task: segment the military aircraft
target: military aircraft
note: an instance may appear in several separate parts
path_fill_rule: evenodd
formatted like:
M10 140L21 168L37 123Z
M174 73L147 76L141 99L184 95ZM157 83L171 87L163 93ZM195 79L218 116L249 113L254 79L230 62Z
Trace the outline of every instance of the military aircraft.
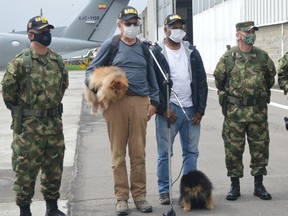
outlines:
M64 27L57 27L51 30L52 38L52 42L49 47L58 53L63 54L79 50L94 48L100 46L103 41L114 34L116 27L116 20L118 14L124 6L128 5L130 0L91 0L86 6L68 26ZM18 53L25 48L31 46L25 30L20 32L0 33L0 68L5 68L10 60ZM49 17L47 17L49 21Z

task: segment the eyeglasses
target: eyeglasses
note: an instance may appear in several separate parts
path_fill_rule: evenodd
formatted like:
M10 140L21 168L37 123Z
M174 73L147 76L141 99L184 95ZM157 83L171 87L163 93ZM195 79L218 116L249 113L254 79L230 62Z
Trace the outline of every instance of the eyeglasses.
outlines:
M130 23L131 22L122 23L127 27L129 27L133 25L134 26L140 26L140 22L139 21L137 22L132 22Z

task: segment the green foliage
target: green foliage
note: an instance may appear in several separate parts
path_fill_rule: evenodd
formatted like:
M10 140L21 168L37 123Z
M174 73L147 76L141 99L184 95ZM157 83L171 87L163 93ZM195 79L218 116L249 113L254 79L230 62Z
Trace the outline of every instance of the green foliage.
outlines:
M80 66L82 65L78 65L66 64L65 66L66 70L70 71L71 70L84 70L86 69Z

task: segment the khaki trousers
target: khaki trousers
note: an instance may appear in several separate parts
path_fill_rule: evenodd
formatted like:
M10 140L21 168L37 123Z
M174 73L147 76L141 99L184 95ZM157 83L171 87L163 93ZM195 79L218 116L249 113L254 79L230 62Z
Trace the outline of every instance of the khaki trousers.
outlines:
M125 158L126 158L126 149L128 145L128 152L130 160L130 189L134 201L146 200L146 179L145 156L146 156L145 149L146 142L147 110L149 103L149 98L146 96L128 96L126 95L119 101L115 103L110 103L108 108L103 114L106 121L111 148L112 163L112 167L114 182L114 191L117 200L129 200L129 187L128 176Z

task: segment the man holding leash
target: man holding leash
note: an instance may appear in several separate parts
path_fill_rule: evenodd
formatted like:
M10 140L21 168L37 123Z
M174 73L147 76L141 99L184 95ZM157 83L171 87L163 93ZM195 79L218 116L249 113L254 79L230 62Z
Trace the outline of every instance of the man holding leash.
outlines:
M160 90L160 103L158 107L155 120L156 124L156 136L158 153L157 164L158 187L159 195L159 204L166 205L170 204L169 189L169 182L168 159L168 140L167 117L169 111L171 126L171 147L173 150L173 143L176 136L179 132L182 149L183 169L183 175L189 172L197 169L197 159L199 154L198 147L200 135L200 123L204 114L206 106L208 90L205 70L203 64L201 57L196 47L183 40L186 34L184 30L184 21L178 14L172 14L167 16L164 22L164 32L166 37L155 46L153 48L153 52L157 60L163 69L168 74L169 78L175 94L170 93L171 97L168 99L170 103L170 109L167 105L167 85L163 84L165 79L158 67L154 66Z
M236 38L239 44L233 47L222 56L219 61L214 72L215 82L218 91L219 99L225 119L223 124L222 137L224 141L225 149L227 174L231 181L231 188L226 197L227 200L237 200L241 195L239 178L243 178L243 165L242 160L245 147L245 143L246 135L249 146L251 158L250 166L251 168L251 175L254 176L254 195L264 200L270 200L272 197L266 190L263 184L263 176L267 174L266 166L268 165L269 153L269 132L267 118L268 107L267 105L270 101L270 90L275 82L274 78L276 71L274 63L265 51L253 46L256 38L255 31L259 30L252 21L241 22L236 24Z
M25 49L12 60L8 65L2 81L3 94L3 98L7 108L11 110L13 121L12 125L13 131L12 154L12 163L13 169L16 175L13 188L16 193L16 203L20 208L20 216L31 216L30 206L34 193L35 185L38 173L41 169L41 191L46 202L46 216L64 216L65 214L58 209L57 202L60 196L59 190L60 188L63 169L63 161L65 148L62 121L62 114L63 110L61 102L65 92L68 87L68 75L61 57L47 47L51 44L51 35L50 30L55 27L49 24L46 18L41 16L37 16L30 19L27 25L27 33L31 43L30 48Z
M152 212L152 207L146 200L146 173L145 156L146 134L147 121L154 115L159 102L158 95L158 87L153 67L152 59L146 46L136 37L138 33L140 22L137 10L132 7L128 6L123 8L118 17L117 25L121 33L111 39L106 40L101 46L99 51L86 71L86 78L85 82L88 87L89 77L92 72L94 67L107 66L111 65L120 67L125 73L128 80L129 86L126 95L120 100L114 103L110 103L108 109L102 112L107 124L109 140L110 140L112 160L112 167L114 182L114 192L117 201L115 211L117 215L127 215L129 212L128 204L129 194L129 184L125 158L127 146L129 150L130 163L131 167L130 180L130 188L135 205L138 210L143 213ZM91 91L97 92L97 89L91 89Z

